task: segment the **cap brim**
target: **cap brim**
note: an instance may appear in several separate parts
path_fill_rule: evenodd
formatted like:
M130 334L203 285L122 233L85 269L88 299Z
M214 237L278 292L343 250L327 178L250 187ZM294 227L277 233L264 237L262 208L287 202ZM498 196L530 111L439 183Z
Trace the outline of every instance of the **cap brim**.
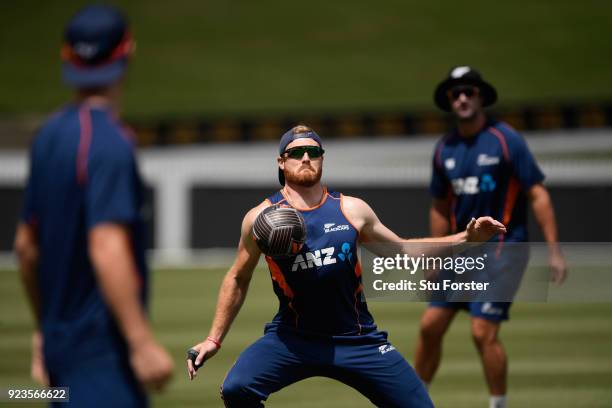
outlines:
M456 85L466 84L470 84L478 87L483 101L482 106L485 107L492 105L497 101L497 93L494 87L486 81L480 80L473 80L462 78L447 78L438 85L434 93L434 101L437 107L446 112L451 112L452 110L447 92L451 88Z
M127 66L127 58L122 58L107 64L95 67L85 67L77 66L69 62L62 63L62 76L65 83L73 87L80 88L93 87L109 85L117 81L123 74Z

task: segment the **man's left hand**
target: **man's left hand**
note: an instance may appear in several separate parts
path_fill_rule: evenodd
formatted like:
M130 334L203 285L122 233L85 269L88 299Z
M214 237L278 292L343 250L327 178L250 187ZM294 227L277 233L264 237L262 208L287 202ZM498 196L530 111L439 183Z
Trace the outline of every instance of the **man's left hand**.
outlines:
M551 281L557 285L561 285L565 280L567 276L567 267L566 262L563 256L560 251L551 251L549 258L549 265L551 276Z
M479 217L478 219L472 218L472 219L467 226L466 231L467 236L466 238L468 242L485 242L495 235L502 233L506 233L506 227L500 222L489 216L484 217Z

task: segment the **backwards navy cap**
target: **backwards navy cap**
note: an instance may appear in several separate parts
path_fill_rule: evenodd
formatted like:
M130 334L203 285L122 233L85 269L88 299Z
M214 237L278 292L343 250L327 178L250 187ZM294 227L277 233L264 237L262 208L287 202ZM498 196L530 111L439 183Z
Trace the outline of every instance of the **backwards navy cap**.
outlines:
M288 145L292 142L298 139L309 138L315 140L319 145L322 149L322 143L321 139L317 133L312 130L309 130L305 132L296 133L295 130L298 127L294 127L282 135L279 145L279 155L282 156L286 150ZM285 179L283 171L279 167L278 172L278 178L281 185L285 186Z
M122 75L127 65L128 60L134 48L134 44L126 20L120 11L112 6L104 5L92 5L79 10L67 24L64 36L64 44L61 51L62 61L62 74L64 82L77 88L88 88L108 85L118 80Z

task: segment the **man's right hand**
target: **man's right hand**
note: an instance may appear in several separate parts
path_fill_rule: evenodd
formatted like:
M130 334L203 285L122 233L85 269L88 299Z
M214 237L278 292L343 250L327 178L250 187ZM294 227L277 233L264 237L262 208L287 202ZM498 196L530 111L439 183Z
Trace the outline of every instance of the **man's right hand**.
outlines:
M158 391L161 391L169 381L172 375L174 364L171 357L165 349L154 340L149 340L140 344L136 347L132 348L130 358L130 364L137 378L144 387Z
M219 350L219 346L210 340L207 339L202 342L190 348L198 352L198 355L195 361L195 366L190 359L187 359L187 369L190 381L197 375L196 370L196 366L200 366L203 362L213 357Z

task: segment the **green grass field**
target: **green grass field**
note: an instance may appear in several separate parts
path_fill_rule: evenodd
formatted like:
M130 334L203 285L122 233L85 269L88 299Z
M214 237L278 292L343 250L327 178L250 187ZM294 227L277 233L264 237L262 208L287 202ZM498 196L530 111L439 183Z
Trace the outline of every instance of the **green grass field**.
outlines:
M512 407L612 407L612 304L516 304L512 311L512 320L504 326L502 333L510 358L509 401ZM153 274L152 317L159 340L170 349L176 361L175 378L166 393L154 398L154 405L160 407L216 407L222 405L218 397L218 388L225 374L241 350L261 335L263 324L271 318L277 306L268 274L263 268L256 271L248 297L220 353L203 368L195 382L188 381L183 363L185 350L207 334L216 301L216 293L224 270L160 270ZM458 318L445 340L445 354L441 368L431 391L434 402L441 407L484 407L489 402L480 366L469 335L467 318L464 313ZM0 271L0 387L32 385L29 379L29 340L32 324L30 314L15 271ZM291 386L270 397L268 407L366 407L371 405L353 389L327 379L315 378ZM419 317L425 305L417 304L371 302L370 308L377 320L379 327L390 332L390 339L408 360L412 360Z
M433 109L431 97L434 87L454 64L470 64L479 67L498 88L502 104L553 99L573 100L609 98L612 67L612 3L604 0L518 0L510 2L430 0L373 2L361 0L292 2L238 0L230 2L183 0L117 0L111 2L123 8L131 19L138 48L129 77L125 106L128 117L163 117L167 115L218 114L391 109L417 107ZM56 1L24 0L0 3L0 47L4 52L0 73L0 114L11 115L51 111L66 100L70 94L60 85L59 52L63 25L85 0Z

